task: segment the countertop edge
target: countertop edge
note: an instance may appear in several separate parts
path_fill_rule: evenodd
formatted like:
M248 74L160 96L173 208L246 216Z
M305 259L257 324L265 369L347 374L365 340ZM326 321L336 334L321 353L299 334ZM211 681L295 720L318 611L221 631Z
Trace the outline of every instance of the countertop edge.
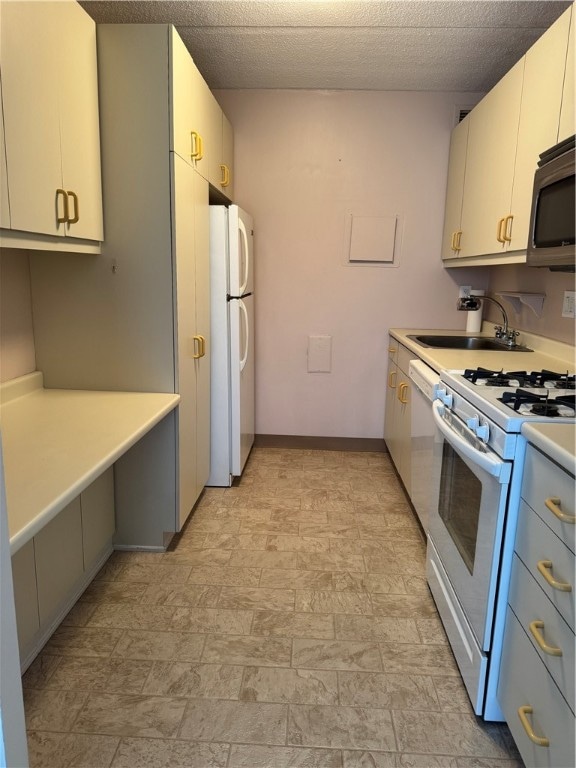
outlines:
M533 445L573 476L576 476L576 425L570 424L553 424L549 423L541 424L524 424L521 429L521 433L529 443Z

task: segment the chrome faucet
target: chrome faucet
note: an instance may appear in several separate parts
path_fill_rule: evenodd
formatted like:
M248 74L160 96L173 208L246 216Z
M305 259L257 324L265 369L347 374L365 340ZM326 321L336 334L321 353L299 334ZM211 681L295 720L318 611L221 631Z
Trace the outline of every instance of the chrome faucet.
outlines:
M458 299L457 308L460 311L474 311L480 309L480 301L490 301L498 306L503 315L503 325L495 325L495 337L510 348L516 347L516 337L519 336L519 332L509 328L507 314L503 306L496 300L488 296L474 296L468 295Z

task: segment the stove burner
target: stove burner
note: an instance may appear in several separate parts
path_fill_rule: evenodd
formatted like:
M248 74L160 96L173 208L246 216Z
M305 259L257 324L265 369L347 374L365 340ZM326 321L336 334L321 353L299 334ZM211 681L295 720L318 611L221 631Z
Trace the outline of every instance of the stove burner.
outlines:
M562 416L571 415L573 416L576 409L576 395L565 395L554 398L549 397L549 390L545 394L541 394L518 387L514 392L509 391L503 392L500 401L506 404L516 412L520 412L553 418ZM572 414L562 413L561 408L572 410Z
M576 375L562 374L544 369L540 371L494 371L480 367L473 369L466 369L462 375L473 384L494 387L544 388L549 389L576 389Z
M515 386L522 386L527 375L526 371L511 372L495 371L479 367L477 369L465 369L463 376L474 384L478 385L479 383L488 386L504 387Z
M531 407L530 412L536 415L551 417L555 417L560 415L558 407L555 403L551 402L544 402L542 403L534 403Z

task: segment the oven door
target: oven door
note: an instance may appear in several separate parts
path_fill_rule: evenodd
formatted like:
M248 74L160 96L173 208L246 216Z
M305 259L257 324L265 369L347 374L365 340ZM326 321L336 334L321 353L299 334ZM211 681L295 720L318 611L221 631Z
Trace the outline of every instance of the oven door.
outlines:
M437 428L434 447L432 494L429 535L480 649L489 650L502 539L511 469L511 463L500 459L492 450L482 443L468 427L438 400L433 405L434 420Z

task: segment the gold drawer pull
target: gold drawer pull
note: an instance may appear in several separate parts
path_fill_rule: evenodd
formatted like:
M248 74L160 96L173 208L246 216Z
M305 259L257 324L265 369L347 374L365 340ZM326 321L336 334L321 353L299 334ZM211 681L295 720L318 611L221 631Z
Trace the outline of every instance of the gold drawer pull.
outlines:
M559 519L563 522L572 524L576 524L576 516L571 515L564 512L562 510L560 507L561 503L561 499L557 497L551 497L545 500L545 506Z
M57 224L66 223L69 221L68 197L67 193L64 189L58 188L56 191L56 218ZM60 198L62 201L62 214L60 214L59 207L59 202Z
M395 354L397 352L397 348L393 347L389 347L388 349L388 353L391 354Z
M392 371L389 373L388 380L388 386L393 389L396 388L395 380L396 374L397 376L397 371Z
M511 242L512 239L511 234L511 227L513 219L513 215L509 215L505 217L502 237L504 242Z
M529 626L530 631L537 643L544 653L553 656L559 657L563 655L562 649L557 647L551 646L547 644L540 630L544 629L544 622L540 620L535 620L530 623Z
M532 714L534 709L531 706L525 705L518 708L518 715L521 723L529 739L536 745L544 747L548 747L550 743L546 737L537 736L528 720L527 715Z
M398 393L398 397L399 401L403 404L407 404L408 400L405 394L409 387L408 383L402 382L399 386Z
M572 592L572 587L570 583L556 580L550 572L553 566L552 560L541 560L537 562L537 568L548 584L557 590L565 592Z

